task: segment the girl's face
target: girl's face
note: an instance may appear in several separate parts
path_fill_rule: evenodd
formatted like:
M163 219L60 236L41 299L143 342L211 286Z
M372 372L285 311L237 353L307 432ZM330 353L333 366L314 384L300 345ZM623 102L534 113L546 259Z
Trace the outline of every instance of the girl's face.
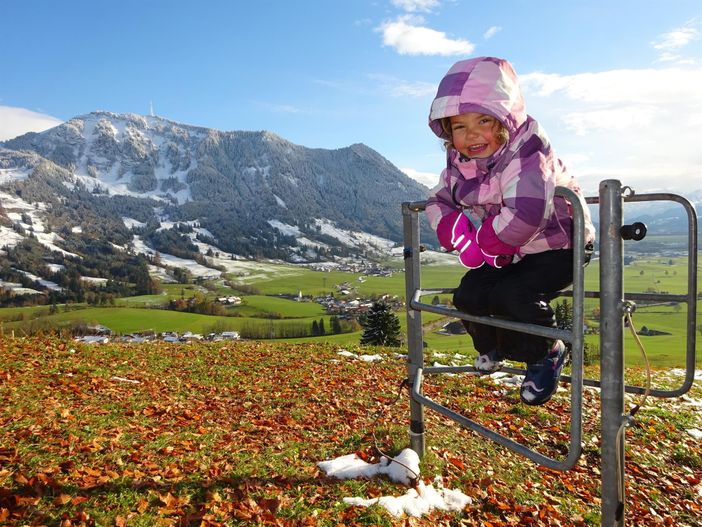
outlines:
M453 147L464 156L470 158L488 158L498 150L502 143L499 133L501 126L498 120L490 115L474 112L470 112L450 117L451 134Z

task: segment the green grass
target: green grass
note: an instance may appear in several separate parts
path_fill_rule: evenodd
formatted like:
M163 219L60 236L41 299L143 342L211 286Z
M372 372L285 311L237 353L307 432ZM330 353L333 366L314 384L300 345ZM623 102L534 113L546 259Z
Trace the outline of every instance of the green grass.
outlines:
M76 311L64 312L49 316L43 317L44 321L59 327L69 325L72 321L81 320L89 324L103 324L118 334L124 334L147 331L161 332L170 331L183 332L206 333L216 324L223 325L232 330L240 330L247 324L261 324L277 326L295 322L305 323L311 325L314 320L324 319L326 329L331 327L329 316L307 317L292 320L288 319L267 319L243 317L210 316L190 313L151 309L131 308L117 308L103 307L99 308L87 308ZM3 324L3 330L6 334L15 329L20 336L21 322L8 322Z
M240 316L247 316L252 317L273 314L279 315L285 318L299 318L318 317L325 314L324 308L318 303L306 301L300 302L293 300L268 296L258 295L247 295L242 298L242 304L238 306L234 306L227 308L228 313Z
M3 330L10 331L22 324L11 320L22 314L26 322L41 313L42 319L63 324L76 318L105 325L120 333L151 329L155 331L190 331L201 333L217 323L226 324L231 330L238 330L246 323L253 323L257 319L265 319L266 324L282 324L279 320L268 321L272 318L294 319L309 323L326 315L317 303L292 301L267 295L282 294L316 296L333 292L339 297L338 289L344 285L351 289L351 298L387 294L405 298L405 275L400 270L389 277L361 277L359 273L319 272L288 265L261 264L261 273L231 278L251 285L262 291L262 295L244 295L242 306L228 307L226 313L234 317L215 317L167 311L133 309L137 307L164 303L169 299L205 294L212 299L227 289L218 284L215 292L209 292L198 285L164 284L164 294L118 299L118 308L90 308L48 316L48 306L0 309ZM649 308L640 304L634 314L634 325L671 333L671 336L641 337L653 364L663 367L680 367L684 365L686 318L686 305ZM685 293L687 285L687 258L637 257L634 262L623 267L625 290L640 292L651 290L676 294ZM447 353L475 353L467 336L442 336L435 333L441 317L428 313L422 313L422 320L427 327L423 337L429 349ZM460 265L422 265L420 285L425 289L454 287L465 272ZM342 345L358 343L360 332L341 335L305 338ZM586 269L586 290L599 290L599 260L594 260ZM639 364L643 362L632 338L627 331L625 337L626 363ZM585 299L585 314L591 325L598 325L592 314L598 303L596 299ZM590 334L585 340L594 344L599 344L599 336ZM405 330L405 315L402 310L398 315ZM697 348L698 364L702 364L699 342ZM431 302L432 296L425 296L422 301ZM442 303L451 295L441 295Z
M51 337L0 339L0 522L4 525L123 525L130 526L219 524L225 526L271 524L333 526L341 525L406 526L407 518L394 518L381 508L365 509L343 505L344 496L401 496L408 489L384 479L342 481L324 477L316 462L359 451L373 456L371 426L383 450L393 454L408 446L408 401L406 392L394 402L407 365L394 355L399 349L349 347L350 351L381 354L383 362L367 363L339 357L336 345L247 342L182 345L163 344L86 346ZM410 522L414 526L485 525L599 525L599 457L596 439L599 434L598 397L593 390L584 391L583 455L575 469L564 473L545 470L507 450L426 410L427 449L420 468L426 483L441 475L445 487L465 492L474 501L461 513L436 512ZM699 414L679 401L650 400L637 415L635 426L627 430L627 525L648 525L653 511L672 525L699 525L702 521L702 510L694 506L702 469L696 441L684 430L702 426ZM533 408L520 405L515 387L498 386L489 378L434 376L424 384L424 393L492 429L552 457L561 458L568 443L569 392L559 391L547 407ZM641 382L641 369L626 371L635 382ZM689 397L702 398L702 386L696 383Z

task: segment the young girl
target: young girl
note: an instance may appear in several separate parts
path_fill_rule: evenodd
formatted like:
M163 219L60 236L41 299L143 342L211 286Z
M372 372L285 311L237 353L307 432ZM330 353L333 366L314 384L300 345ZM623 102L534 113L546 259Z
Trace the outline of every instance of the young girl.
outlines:
M572 213L567 200L553 195L556 186L567 187L581 195L579 187L556 156L544 131L534 119L527 115L515 72L507 61L489 56L457 62L443 78L431 107L429 125L436 135L445 140L447 152L447 166L426 204L426 214L442 245L447 251L458 250L460 262L471 270L465 274L454 294L453 301L457 309L476 316L491 316L527 323L555 327L555 317L549 303L562 290L572 284ZM480 373L491 373L501 368L504 357L527 363L527 373L519 391L523 403L534 405L546 403L556 390L567 349L561 341L464 321L479 356L474 365ZM594 241L594 230L585 205L586 243Z

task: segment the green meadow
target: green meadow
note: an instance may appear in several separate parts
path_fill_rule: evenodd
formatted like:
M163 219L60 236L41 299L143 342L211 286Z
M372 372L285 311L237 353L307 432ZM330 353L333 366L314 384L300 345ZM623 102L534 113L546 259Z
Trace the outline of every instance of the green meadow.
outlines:
M265 264L266 271L255 278L229 277L231 283L245 283L259 294L244 294L224 285L165 284L162 294L119 299L110 307L91 307L86 305L58 306L53 311L47 306L0 308L0 329L4 333L16 332L20 334L43 328L66 326L77 320L90 324L102 324L121 334L150 330L157 332L169 331L203 333L224 329L240 331L248 325L273 328L294 322L311 325L322 318L326 328L330 328L329 317L320 304L308 301L300 302L272 295L302 295L312 297L332 294L340 298L375 298L386 294L405 299L405 275L399 268L390 276L379 277L339 271L323 272L282 264L280 273L275 273L275 265ZM638 305L633 317L634 327L640 330L644 327L668 335L640 336L651 363L663 367L683 367L686 344L686 304L665 303L652 306ZM636 257L624 267L625 291L682 294L687 290L687 258L653 257ZM423 311L424 338L428 356L459 353L471 355L475 353L467 335L444 335L437 332L449 319ZM164 306L169 300L199 295L211 298L234 294L243 298L240 305L225 307L225 316L211 316L149 308ZM449 288L458 284L464 271L459 265L422 265L421 284L422 289ZM358 344L360 331L344 334L288 339L292 342L325 341L343 346ZM631 333L625 333L625 356L628 364L643 364L643 359ZM599 291L599 260L594 260L585 270L585 288L589 291ZM585 323L595 327L599 324L598 299L585 299ZM599 346L599 335L586 335L586 342ZM404 332L407 319L403 310L398 313ZM448 302L451 295L440 295L441 304ZM433 301L433 295L422 298L427 304ZM698 353L697 364L702 364L702 354ZM393 266L402 265L392 260Z

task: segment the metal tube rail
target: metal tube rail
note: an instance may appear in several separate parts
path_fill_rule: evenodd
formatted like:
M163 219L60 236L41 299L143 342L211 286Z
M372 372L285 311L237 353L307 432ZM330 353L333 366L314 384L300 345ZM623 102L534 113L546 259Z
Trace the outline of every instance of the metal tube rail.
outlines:
M571 437L570 446L567 457L561 461L548 457L502 435L456 412L435 402L420 393L421 386L423 382L423 369L418 367L415 381L412 387L411 395L413 399L443 415L491 440L548 468L563 471L571 469L577 462L581 453L580 436L580 427L571 428ZM582 417L582 406L573 407L576 422L580 422ZM573 435L575 429L579 433Z
M678 397L688 392L691 388L694 381L696 356L696 321L697 299L698 232L698 220L695 208L686 197L670 193L650 193L646 194L624 193L630 187L623 187L621 197L624 203L654 201L671 201L679 203L686 210L688 226L688 289L686 295L680 295L653 293L624 293L624 300L684 302L687 304L687 332L685 370L685 377L681 386L672 390L651 389L650 394L657 397L666 398ZM626 393L644 393L644 388L625 385ZM589 204L599 204L599 197L588 197L585 202ZM601 296L596 292L586 292L586 298L598 298Z
M583 306L584 282L584 212L578 196L567 188L557 187L556 194L567 198L571 203L574 213L574 241L573 276L574 284L573 331L569 331L488 317L476 317L457 311L421 303L417 299L427 293L419 289L418 222L413 220L419 211L424 209L424 202L404 203L403 209L405 232L405 251L406 283L407 303L409 356L408 365L408 376L411 389L410 406L411 419L410 426L410 445L421 457L424 452L424 426L416 421L422 406L426 406L494 441L538 463L555 470L568 470L576 464L581 454L582 419L583 353L583 338L584 316ZM494 326L567 341L573 344L571 387L571 408L570 441L567 457L562 460L553 459L482 426L478 423L443 406L422 395L421 390L425 374L442 373L457 371L470 371L473 367L436 367L424 368L421 326L421 310L443 314ZM407 229L414 230L408 234Z
M420 284L419 237L419 221L417 210L403 204L402 209L403 217L406 299L414 295L415 284ZM416 380L418 370L422 368L424 359L423 352L423 333L421 317L421 311L415 310L406 303L408 352L407 371L410 387ZM425 449L424 408L420 402L410 396L410 426L409 430L410 440L410 448L416 452L419 456L423 456Z
M651 396L662 398L672 398L681 396L690 390L694 382L696 355L697 266L698 262L697 240L698 224L694 206L685 197L669 193L635 194L623 196L624 202L665 201L673 201L681 204L687 213L688 225L688 290L686 294L669 294L634 292L624 293L624 301L657 301L687 303L687 328L685 374L682 385L672 390L653 388L648 391ZM420 302L419 298L424 295L453 293L454 288L447 289L417 289L411 299L411 304L413 309L431 312L465 320L483 323L491 323L495 326L568 341L568 336L560 330L540 327L535 332L524 326L520 327L514 326L510 323L503 325L498 320L487 317L475 317L462 313L455 309L436 306ZM625 384L624 388L626 393L635 394L643 394L647 390L643 387ZM412 202L407 204L408 209L418 212L425 209L425 202ZM584 378L583 386L601 388L601 380ZM583 291L583 298L601 298L600 291ZM524 374L526 370L506 367L500 371L519 374ZM588 197L585 201L589 204L599 204L599 197ZM573 298L574 318L576 308L584 303ZM564 290L561 296L573 296L573 290ZM570 382L570 377L564 374L561 378L565 382ZM434 373L428 368L424 368L424 374ZM465 371L476 371L471 367L466 367Z
M620 181L607 180L600 183L600 253L601 325L600 329L601 355L601 448L602 501L601 524L608 526L624 526L624 434L618 439L624 418L623 316L624 312L623 287L623 241L619 231L622 224L622 198Z
M687 302L687 341L685 381L677 390L651 390L649 394L659 397L675 397L689 391L694 381L695 365L695 332L697 297L697 221L695 209L686 198L672 194L652 194L636 195L617 180L607 180L600 183L599 198L587 198L586 203L600 203L600 292L584 292L584 220L581 202L570 190L557 187L556 194L570 199L574 212L574 266L572 291L562 293L573 295L573 332L487 317L476 317L451 309L420 303L419 298L425 294L450 293L453 289L419 289L419 227L417 213L424 210L425 202L404 203L406 289L409 345L408 376L410 387L410 446L422 457L425 447L423 406L428 407L470 429L548 468L566 470L575 466L581 451L582 407L582 385L600 387L601 413L601 437L602 525L623 527L625 512L625 435L623 431L631 416L624 414L624 393L644 393L644 388L624 385L623 326L624 314L632 312L634 305L627 300ZM476 371L472 366L450 366L424 367L421 315L422 310L502 328L568 341L573 344L572 377L562 376L562 380L571 381L571 440L566 460L560 461L547 457L431 400L422 394L424 375ZM634 293L624 296L622 223L624 202L648 201L653 200L671 200L682 204L688 213L688 290L686 295ZM583 355L584 301L586 297L599 298L601 308L600 356L601 381L583 379ZM505 372L524 373L521 369L501 368Z

